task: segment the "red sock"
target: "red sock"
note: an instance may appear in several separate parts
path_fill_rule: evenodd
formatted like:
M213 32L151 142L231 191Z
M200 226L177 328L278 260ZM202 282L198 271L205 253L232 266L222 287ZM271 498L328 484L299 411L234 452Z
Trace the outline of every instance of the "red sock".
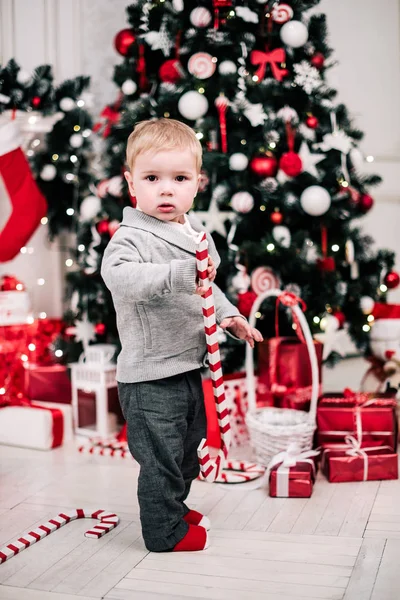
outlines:
M208 546L208 536L206 530L202 527L194 525L189 524L189 529L185 536L177 543L173 549L173 552L186 551L198 551L206 549Z
M182 518L188 523L194 525L198 525L204 528L208 531L210 530L211 526L210 520L205 516L199 512L194 510L189 510L189 512Z

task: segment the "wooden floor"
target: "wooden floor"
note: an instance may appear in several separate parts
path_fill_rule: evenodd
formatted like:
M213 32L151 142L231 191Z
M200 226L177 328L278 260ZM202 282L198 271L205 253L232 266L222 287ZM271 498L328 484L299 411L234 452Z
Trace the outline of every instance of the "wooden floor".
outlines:
M147 552L141 538L136 495L137 468L134 461L81 455L71 445L47 453L2 446L0 452L0 548L63 510L76 508L107 509L117 513L121 519L119 526L99 540L84 538L84 532L93 521L82 519L68 524L0 566L0 600L64 600L98 598L126 600L168 600L186 598L200 598L224 600L323 600L398 600L400 596L400 481L330 484L319 474L311 499L270 499L265 489L249 490L199 482L194 482L189 504L210 517L212 522L211 545L206 551L194 553L158 554Z

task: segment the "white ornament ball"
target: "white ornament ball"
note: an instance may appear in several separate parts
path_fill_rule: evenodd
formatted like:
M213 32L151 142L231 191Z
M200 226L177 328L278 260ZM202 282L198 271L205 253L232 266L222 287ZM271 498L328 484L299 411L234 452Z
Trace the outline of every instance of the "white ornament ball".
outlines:
M360 300L360 307L363 313L367 315L371 314L374 308L375 302L372 297L366 296L362 296Z
M254 205L254 200L253 196L249 193L244 191L245 192L238 192L233 195L230 202L231 207L237 212L243 214L247 213L251 211Z
M291 241L291 234L289 229L285 226L281 225L278 225L273 227L272 231L272 235L275 241L283 247L286 248L290 247Z
M71 136L69 141L71 146L74 148L79 148L82 146L83 142L83 138L81 134L77 133L76 133Z
M249 161L246 155L238 152L231 155L229 161L229 168L233 171L242 171L246 169Z
M218 69L220 74L222 75L226 75L235 74L237 71L237 67L235 63L233 61L229 60L223 60L219 65Z
M40 173L40 178L44 181L50 181L54 179L57 173L57 170L55 166L51 164L46 164L42 169Z
M207 113L209 104L207 98L202 94L196 91L189 91L182 95L178 102L178 109L182 116L187 119L191 120L195 120L203 116Z
M282 42L288 46L295 48L301 47L307 42L308 38L308 30L304 23L297 21L289 21L283 25L280 31L280 35Z
M329 210L331 203L331 197L327 190L319 185L314 185L305 189L300 196L300 202L301 206L306 213L312 216L320 216L324 214Z
M59 105L61 110L65 112L68 112L76 108L76 104L74 100L69 97L65 97L60 100Z
M29 72L26 71L21 69L18 73L17 76L17 80L21 85L25 85L26 84L30 81L31 77Z
M131 79L127 79L122 85L121 88L122 92L126 95L131 95L135 93L137 89L137 86L136 82Z
M190 14L190 20L192 24L196 27L203 28L207 27L211 22L212 16L208 9L203 7L196 7Z
M82 202L80 208L80 221L89 221L96 217L99 212L101 208L101 200L96 196L92 195L86 197Z
M238 272L232 279L231 283L235 291L239 293L244 293L249 289L250 285L250 278L243 266Z

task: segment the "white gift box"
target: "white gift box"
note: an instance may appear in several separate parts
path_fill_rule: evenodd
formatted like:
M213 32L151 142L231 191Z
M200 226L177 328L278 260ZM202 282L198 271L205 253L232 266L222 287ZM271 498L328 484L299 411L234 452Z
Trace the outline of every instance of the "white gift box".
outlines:
M33 401L33 405L38 408L27 406L7 406L0 409L0 444L44 450L49 450L73 439L72 405ZM61 412L54 413L47 408L55 409Z

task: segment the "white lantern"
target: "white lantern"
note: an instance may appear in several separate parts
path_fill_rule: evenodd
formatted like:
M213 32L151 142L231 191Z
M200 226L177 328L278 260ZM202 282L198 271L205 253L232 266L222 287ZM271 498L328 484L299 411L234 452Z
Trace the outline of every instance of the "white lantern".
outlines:
M242 153L235 153L230 156L229 163L229 168L234 171L241 171L245 170L248 164L248 159L246 155Z
M253 196L249 193L245 191L241 192L238 192L233 195L230 202L231 207L237 212L243 214L247 213L251 211L254 205L254 200Z
M283 247L288 248L291 243L291 234L289 229L285 226L281 225L276 225L272 230L272 235L275 241Z
M280 31L280 36L283 43L290 47L297 48L304 46L308 39L308 31L307 27L303 23L299 21L291 20L283 25Z
M305 189L300 196L300 203L304 211L311 216L320 216L324 214L329 210L331 203L331 196L325 188L317 185L313 185Z
M42 169L40 173L40 178L44 181L50 181L54 179L57 173L57 170L55 166L51 164L46 164Z
M61 110L65 112L68 112L76 108L76 104L74 100L69 97L65 97L60 100L59 105Z
M226 75L235 74L237 71L237 67L235 63L233 61L229 60L223 60L219 65L218 69L220 74L222 75Z
M182 116L187 119L191 120L195 120L203 116L207 113L208 109L208 101L206 97L202 94L196 91L189 91L182 95L178 102L178 109Z
M101 200L96 196L92 195L86 197L82 202L80 208L80 221L89 221L93 219L99 212L101 208Z
M122 85L121 88L122 92L127 95L131 95L135 93L137 89L137 85L136 82L131 79L127 79Z
M79 148L82 146L83 142L83 138L81 134L77 133L76 133L71 136L69 141L71 146L74 148Z

